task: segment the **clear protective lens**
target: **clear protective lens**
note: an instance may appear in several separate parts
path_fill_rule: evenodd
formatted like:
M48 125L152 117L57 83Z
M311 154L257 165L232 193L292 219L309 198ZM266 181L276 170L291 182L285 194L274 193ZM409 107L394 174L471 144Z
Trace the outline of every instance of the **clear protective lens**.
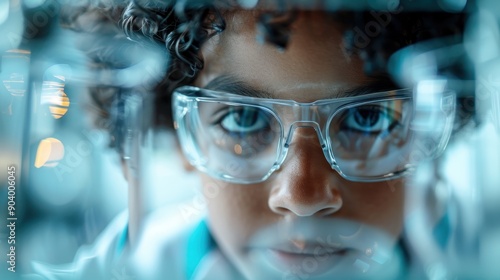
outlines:
M412 140L412 133L410 129L410 123L413 115L411 98L401 98L356 104L340 109L332 118L329 124L328 130L331 152L339 168L344 175L351 177L378 177L400 172L405 170Z
M276 160L282 131L280 123L274 113L267 108L251 105L244 105L235 103L202 101L198 103L198 116L192 118L194 140L197 144L200 156L204 158L205 168L227 179L236 179L254 181L260 179L270 172Z

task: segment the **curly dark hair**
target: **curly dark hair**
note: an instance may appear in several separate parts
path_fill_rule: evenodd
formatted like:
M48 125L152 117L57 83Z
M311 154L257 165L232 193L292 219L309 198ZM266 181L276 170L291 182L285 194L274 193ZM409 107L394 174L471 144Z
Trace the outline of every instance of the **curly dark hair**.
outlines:
M147 94L153 93L155 101L153 125L161 127L172 127L170 104L171 91L180 86L191 84L204 66L204 62L200 52L201 47L209 38L226 30L225 13L235 8L236 4L229 1L165 1L151 0L147 1L131 0L127 3L108 1L107 5L101 1L66 10L63 14L62 24L85 35L87 44L80 46L85 50L92 62L94 68L124 69L134 63L126 54L130 48L148 48L161 49L164 55L169 58L162 78L151 88L143 87L139 90ZM344 26L344 46L347 54L359 56L364 62L364 70L368 76L386 76L388 58L396 51L406 46L430 39L442 37L451 37L461 42L467 13L425 12L405 12L404 7L398 6L394 13L390 13L390 21L379 30L377 36L372 37L365 45L356 41L355 31L369 28L369 24L379 12L371 11L337 11L330 15ZM94 85L90 90L94 110L97 114L100 126L109 129L111 133L111 145L120 149L125 133L121 105L126 95L139 92L137 88L133 90L126 88ZM277 1L277 9L261 11L257 23L260 39L281 48L286 48L289 38L290 26L296 16L295 9L286 7L286 1ZM465 67L459 65L446 70L458 78L469 78ZM473 109L469 99L460 101L466 102L468 113L461 116L470 116Z

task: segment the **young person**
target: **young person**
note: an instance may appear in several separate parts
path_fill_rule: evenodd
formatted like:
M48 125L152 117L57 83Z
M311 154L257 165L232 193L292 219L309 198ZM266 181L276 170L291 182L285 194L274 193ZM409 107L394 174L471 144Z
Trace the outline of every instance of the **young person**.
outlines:
M168 216L156 213L142 224L132 221L133 211L113 223L92 249L81 253L70 268L60 273L61 277L108 277L113 274L113 265L119 258L140 279L317 279L378 277L399 278L408 273L409 260L402 239L405 203L405 175L411 170L413 145L419 136L413 125L416 118L412 85L398 85L387 73L388 58L397 50L423 40L445 36L460 36L465 16L456 14L408 13L403 6L387 7L386 11L357 12L328 10L328 2L315 6L301 6L297 3L273 2L260 3L250 9L241 7L236 3L204 1L190 2L132 1L125 6L86 8L68 23L76 23L85 14L97 15L96 25L104 30L114 21L124 31L113 36L119 42L164 48L168 63L164 77L154 88L153 123L141 124L142 127L174 127L179 137L179 145L187 162L197 169L207 206L206 218L173 231L174 224L183 224L178 212ZM127 90L115 88L105 94L101 87L91 92L102 118L107 118L114 145L123 154L129 149L120 116ZM454 101L439 109L443 129L433 136L432 152L437 154L446 144L454 114ZM111 62L101 51L96 61L110 68L125 63L115 56ZM443 90L440 103L455 97ZM123 163L127 171L134 159L128 157ZM47 275L59 275L53 271L39 267ZM129 184L134 179L128 174Z

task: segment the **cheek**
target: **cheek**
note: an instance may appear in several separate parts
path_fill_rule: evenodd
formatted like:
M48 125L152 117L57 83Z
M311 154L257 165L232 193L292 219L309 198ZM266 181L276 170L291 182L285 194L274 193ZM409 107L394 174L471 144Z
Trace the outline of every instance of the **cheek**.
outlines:
M346 211L351 212L347 215L353 219L368 224L385 231L395 237L399 236L402 233L405 205L405 189L403 181L399 179L385 182L381 182L368 185L365 184L350 186L351 191L346 192L344 196Z
M227 252L233 253L245 245L254 232L273 221L273 214L267 204L267 192L265 187L261 185L236 185L211 179L211 178L202 174L202 190L207 203L208 216L208 220L211 231L219 245L225 248Z

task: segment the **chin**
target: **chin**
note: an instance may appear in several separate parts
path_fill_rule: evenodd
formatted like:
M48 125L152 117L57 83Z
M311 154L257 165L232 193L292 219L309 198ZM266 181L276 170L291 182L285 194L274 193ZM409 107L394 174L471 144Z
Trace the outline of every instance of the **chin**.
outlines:
M275 224L258 231L241 250L235 264L247 279L396 279L402 276L406 268L406 261L403 249L398 247L396 238L382 231L366 225L346 220L336 220L325 223L324 220L305 219L303 220L295 220L290 224Z

